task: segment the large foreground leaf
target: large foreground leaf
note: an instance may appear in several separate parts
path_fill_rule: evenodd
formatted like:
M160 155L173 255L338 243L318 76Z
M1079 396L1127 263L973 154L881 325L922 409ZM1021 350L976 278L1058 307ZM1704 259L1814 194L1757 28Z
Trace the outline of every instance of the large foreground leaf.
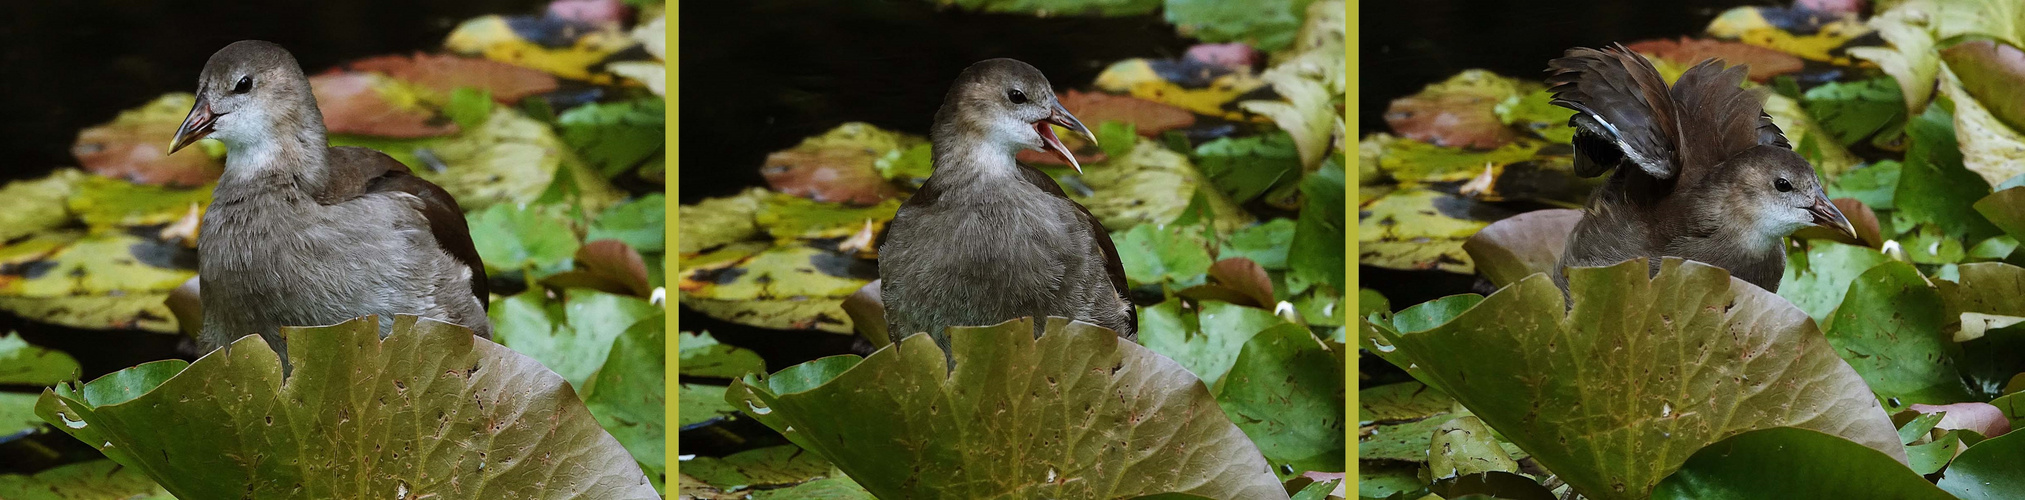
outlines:
M1368 321L1366 347L1455 399L1590 499L1641 498L1700 447L1747 430L1790 425L1832 433L1877 449L1900 461L1906 460L1894 428L1857 373L1836 356L1806 314L1773 295L1710 266L1666 258L1658 275L1648 278L1644 262L1569 270L1573 309L1564 309L1563 295L1546 276L1528 276L1438 326L1402 327Z
M119 372L81 386L62 386L44 392L37 410L40 417L126 466L141 469L180 498L618 498L658 498L633 457L599 426L564 380L531 359L451 325L402 316L390 337L379 340L376 320L365 318L327 327L287 329L293 372L284 379L278 358L259 336L248 336L181 369L180 362L156 362Z
M1891 457L1839 437L1805 429L1773 428L1743 433L1711 445L1694 454L1680 470L1658 485L1652 498L1656 500L1687 499L1836 498L1946 499L1951 497Z
M951 329L954 368L927 335L915 335L860 362L852 356L832 357L785 369L764 380L752 375L730 387L727 398L754 418L831 461L867 489L884 498L1124 498L1173 492L1216 498L1288 498L1257 448L1231 423L1199 380L1182 366L1100 328L1053 318L1041 339L1033 339L1031 320L1021 319L990 327Z

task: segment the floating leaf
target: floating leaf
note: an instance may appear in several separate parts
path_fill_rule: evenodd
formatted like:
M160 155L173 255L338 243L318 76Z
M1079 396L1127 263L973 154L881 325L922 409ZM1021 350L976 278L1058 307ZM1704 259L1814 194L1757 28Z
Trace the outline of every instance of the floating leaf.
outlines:
M286 329L293 372L284 379L279 359L258 335L246 337L179 370L133 368L119 373L142 373L133 382L143 388L130 397L107 398L94 388L122 376L117 374L80 387L64 386L44 393L37 413L57 428L97 447L120 464L143 471L181 498L312 496L326 498L360 498L396 493L463 498L658 498L634 459L594 421L565 382L531 360L452 325L402 315L388 338L379 340L378 321L366 318L328 327Z
M682 332L678 341L680 348L679 366L681 375L691 377L737 378L749 373L765 373L764 362L758 354L748 349L720 343L707 332L696 334Z
M2025 433L2011 433L2004 436L1988 439L1968 448L1957 457L1938 483L1939 488L1963 500L1995 500L2010 497L2021 491L2025 491L2025 480L2017 472L2017 464L2025 462Z
M1882 160L1863 167L1849 171L1826 184L1825 189L1830 198L1853 198L1876 210L1895 210L1895 197L1894 193L1899 182L1902 166L1900 162L1892 160Z
M123 466L111 460L100 459L66 465L41 471L32 475L0 474L0 498L19 500L91 500L115 498L125 500L176 500L139 469Z
M1753 81L1764 82L1775 76L1796 72L1802 70L1803 62L1799 57L1769 48L1743 43L1681 37L1677 40L1660 39L1637 42L1625 46L1633 51L1670 61L1676 64L1692 66L1709 59L1721 60L1725 66L1748 65L1748 79Z
M1804 252L1788 252L1788 262L1778 288L1779 294L1820 323L1825 324L1830 314L1843 302L1852 282L1860 275L1876 266L1889 260L1883 253L1871 248L1824 241L1806 242Z
M680 279L681 301L684 306L727 321L773 329L814 329L843 334L851 333L851 323L840 308L843 299L876 277L876 264L844 253L800 245L786 245L703 264L691 265Z
M1276 0L1259 4L1239 5L1203 0L1167 0L1164 11L1169 22L1179 27L1184 34L1208 42L1245 42L1264 51L1276 51L1294 42L1297 31L1302 26L1302 12L1312 0Z
M57 169L47 177L31 180L15 180L0 187L0 242L11 242L21 237L56 228L68 222L70 218L65 202L73 193L77 184L88 177L78 169Z
M1998 121L2013 131L2025 130L2025 89L2021 89L2020 82L2025 82L2025 50L1993 40L1971 40L1940 49L1940 56L1965 91L1968 98L1952 97L1958 104L1964 101L1972 101L1991 112ZM1991 183L1998 183L2003 179L1993 179Z
M1902 126L1906 117L1903 96L1896 81L1890 78L1877 78L1853 82L1830 82L1808 90L1805 95L1804 105L1808 113L1842 145L1853 145L1896 124Z
M1362 388L1358 391L1359 411L1359 421L1365 423L1383 421L1416 420L1448 412L1454 404L1453 399L1418 382L1404 382L1393 384Z
M687 430L724 418L735 416L739 411L725 400L725 386L694 384L681 384L678 390L679 416L678 429Z
M1490 151L1472 151L1438 146L1408 139L1401 139L1382 134L1374 134L1366 137L1360 147L1372 148L1376 161L1370 163L1392 178L1408 184L1465 181L1480 175L1487 169L1496 169L1507 165L1534 159L1542 144L1526 141L1514 142Z
M1086 123L1101 123L1107 121L1116 121L1132 125L1137 134L1147 137L1156 137L1169 130L1184 129L1194 125L1197 120L1195 114L1186 109L1159 102L1128 96L1115 95L1101 92L1084 92L1071 89L1059 97L1062 106Z
M1909 405L1910 410L1925 415L1941 415L1932 427L1939 431L1967 430L1984 437L1997 437L2008 433L2011 429L2011 425L2001 409L1991 404L1979 402L1965 402L1945 405L1933 405L1917 404Z
M1466 240L1505 214L1501 210L1428 189L1409 188L1393 192L1367 204L1359 211L1359 264L1397 269L1420 270L1436 269L1465 274L1473 272L1473 262L1462 246Z
M1208 67L1203 63L1185 59L1178 61L1166 60L1130 59L1114 63L1099 74L1094 83L1098 89L1115 93L1127 93L1134 97L1179 107L1195 113L1237 121L1249 119L1242 113L1235 111L1234 100L1265 86L1266 82L1249 73L1220 67Z
M1518 138L1517 133L1505 124L1495 110L1506 100L1536 92L1542 86L1538 83L1506 78L1484 70L1466 70L1441 83L1429 85L1418 94L1392 100L1385 114L1386 123L1400 136L1438 146L1481 150L1498 148Z
M583 398L586 408L603 428L625 447L647 473L656 476L665 475L666 465L665 315L657 314L642 318L615 338L610 345L610 354L587 385Z
M666 141L665 104L661 98L655 97L608 104L592 103L572 109L558 116L557 123L562 132L562 139L583 156L590 166L607 177L613 177L652 162L660 162Z
M678 251L683 254L690 254L757 236L760 231L755 222L755 217L771 194L762 188L751 188L735 196L707 199L693 205L683 205L678 207ZM683 266L687 268L689 259L684 259Z
M540 71L566 79L583 80L596 84L611 84L612 76L597 71L599 65L621 51L636 46L637 42L614 26L587 30L560 19L536 17L509 17L490 15L468 20L458 25L445 40L444 47L454 53L483 56L487 59ZM568 39L542 39L549 34L564 34Z
M1890 47L1852 47L1847 50L1848 56L1876 64L1884 72L1895 80L1904 94L1908 117L1918 116L1932 98L1940 68L1940 60L1935 50L1936 34L1929 29L1930 15L1924 2L1908 0L1874 15L1867 23Z
M1549 209L1524 213L1492 223L1468 237L1461 247L1469 256L1476 270L1496 286L1502 287L1519 281L1527 276L1538 273L1552 274L1564 252L1567 237L1583 217L1583 211L1572 209Z
M466 215L476 249L490 274L529 270L536 276L543 276L566 270L580 245L557 206L514 206L500 204Z
M1645 263L1635 261L1603 268L1576 268L1569 272L1572 310L1547 276L1531 276L1492 295L1449 321L1423 331L1367 322L1366 348L1449 394L1588 498L1641 498L1697 446L1753 429L1788 425L1827 430L1851 437L1903 461L1901 445L1888 417L1876 406L1862 378L1837 357L1801 311L1713 266L1668 258L1651 278ZM1535 405L1547 393L1564 404ZM1592 360L1607 357L1621 362L1595 365ZM1631 464L1618 459L1627 456L1648 457Z
M1302 326L1285 323L1262 330L1245 343L1226 375L1216 381L1213 391L1226 414L1256 444L1274 470L1286 479L1295 472L1344 470L1344 363L1339 353L1332 351Z
M33 345L13 333L0 334L0 384L12 384L42 386L50 386L62 382L74 380L80 375L80 366L74 358L64 352Z
M1305 199L1304 206L1296 223L1296 230L1288 249L1289 279L1310 283L1329 284L1334 290L1346 290L1346 229L1345 225L1345 180L1340 157L1326 163L1323 168L1303 178L1299 186ZM1289 284L1288 293L1299 293L1307 287Z
M1968 93L1953 72L1943 71L1941 93L1955 105L1953 111L1955 137L1959 139L1961 159L1964 167L1978 175L1989 185L1999 184L2005 180L2025 173L2025 137L2018 129L2000 122L2001 109L1985 105ZM2025 105L2025 95L2014 99ZM2021 75L2019 82L2025 82L2025 75ZM2019 85L2014 81L2008 85Z
M698 457L683 464L684 474L725 489L738 490L750 489L757 490L801 483L827 475L832 470L830 464L820 456L793 445L780 445L749 450L722 457Z
M1814 166L1817 173L1824 179L1832 180L1863 162L1853 154L1820 125L1817 119L1809 115L1797 100L1774 93L1766 97L1764 110L1798 152Z
M733 385L727 397L755 418L807 449L827 458L870 491L890 498L910 495L960 498L1059 496L1114 498L1173 492L1216 498L1286 498L1286 494L1257 450L1211 401L1208 391L1181 366L1099 328L1054 318L1037 340L1030 320L1017 320L990 327L952 329L950 359L926 335L917 335L861 361L842 356L802 378L803 364L766 379L751 377ZM1030 397L1033 390L1050 396Z
M192 205L209 205L214 185L191 188L164 187L135 184L116 179L99 176L83 176L70 185L71 195L66 203L68 210L89 227L101 228L167 225L187 215Z
M1969 396L1959 373L1944 360L1953 358L1950 351L1960 352L1940 331L1947 320L1944 316L1941 297L1910 264L1898 262L1885 262L1869 269L1852 281L1842 307L1829 316L1823 329L1829 343L1863 378L1873 392L1891 401L1887 411L1896 411L1900 403L1944 404L1965 401Z
M1551 104L1553 93L1544 88L1520 96L1509 97L1498 104L1495 110L1500 120L1507 125L1516 125L1532 131L1540 137L1556 143L1570 144L1575 133L1574 127L1567 125L1575 110Z
M1902 464L1895 457L1838 436L1811 429L1779 427L1747 431L1703 447L1653 489L1653 500L1780 498L1878 498L1947 500L1951 497Z
M1951 238L1977 240L1998 234L1998 230L1975 212L1972 204L1990 193L1990 184L1963 166L1963 153L1958 148L1949 113L1936 105L1908 123L1907 132L1912 140L1894 197L1898 215L1913 223L1932 223L1938 225ZM1894 226L1909 227L1913 224L1895 224Z
M1193 309L1184 306L1181 299L1170 299L1158 305L1140 308L1139 340L1147 349L1174 360L1209 386L1215 386L1231 368L1247 343L1262 331L1283 326L1298 327L1264 309L1247 307L1211 300L1199 301Z
M478 211L500 203L517 204L536 202L560 176L567 175L584 210L597 211L624 197L595 171L578 161L547 124L530 118L510 107L498 106L483 125L449 137L405 140L359 136L335 135L329 138L333 146L360 146L379 150L409 166L415 174L444 188L466 211Z
M1159 227L1151 224L1141 224L1115 238L1118 253L1127 277L1135 284L1168 284L1177 289L1200 284L1212 263L1206 244L1199 234L1180 226Z
M847 123L818 136L808 138L794 148L769 154L760 171L771 187L777 191L821 202L844 203L855 205L873 205L889 199L902 197L900 191L881 174L876 166L880 159L921 141L917 138L883 130L864 123Z
M1071 199L1084 206L1106 227L1115 230L1125 230L1143 224L1166 224L1180 217L1206 180L1201 172L1191 165L1186 156L1169 149L1150 139L1139 138L1127 155L1107 161L1103 166L1088 168L1080 178L1092 191L1087 197L1075 190L1069 190ZM1252 223L1252 216L1220 194L1206 197L1213 216L1213 227L1221 234Z
M1706 29L1707 34L1720 38L1738 40L1746 44L1773 49L1807 59L1845 65L1853 63L1839 51L1847 44L1869 33L1871 29L1863 24L1854 13L1835 13L1812 10L1798 6L1790 8L1758 6L1746 6L1731 9L1716 17Z
M172 316L163 303L167 293L195 274L194 252L185 248L120 232L103 232L80 237L74 233L48 233L12 246L0 247L0 262L17 255L21 260L0 270L0 309L28 318L66 326L96 329L139 329L167 333L176 331Z
M1232 258L1241 257L1249 259L1267 270L1283 270L1287 268L1287 259L1288 247L1292 240L1296 229L1295 219L1278 218L1256 225L1237 230L1221 242L1217 255L1222 258Z
M1479 419L1473 416L1463 416L1449 420L1436 429L1430 443L1429 460L1430 476L1436 480L1451 479L1461 476L1486 472L1518 472L1518 464L1500 448L1490 429Z
M199 186L217 179L223 170L223 161L204 147L191 147L173 154L168 151L169 141L194 105L196 96L186 93L170 93L162 96L140 107L122 112L111 122L83 129L72 147L71 152L85 170L97 175L150 185Z
M583 289L568 289L561 304L549 303L538 290L506 298L493 305L488 314L495 328L494 340L536 360L565 379L574 387L583 387L607 361L616 339L641 320L656 313L658 309L643 299Z
M344 66L353 71L378 73L447 95L461 88L476 88L488 93L493 101L504 104L516 103L526 97L556 90L560 85L554 76L535 70L484 59L417 52L410 56L391 55L368 58L349 63Z
M1246 203L1281 184L1290 185L1301 178L1301 162L1291 137L1283 133L1269 133L1245 138L1220 138L1197 146L1193 154L1201 171L1235 203Z
M666 237L665 226L665 196L661 193L650 193L641 197L612 206L597 216L586 233L585 241L594 241L602 239L615 239L623 242L644 254L658 254L665 250Z
M421 90L388 76L376 73L332 73L311 77L310 84L329 133L396 138L422 138L449 135L459 131L457 124L441 118L433 108L424 105Z

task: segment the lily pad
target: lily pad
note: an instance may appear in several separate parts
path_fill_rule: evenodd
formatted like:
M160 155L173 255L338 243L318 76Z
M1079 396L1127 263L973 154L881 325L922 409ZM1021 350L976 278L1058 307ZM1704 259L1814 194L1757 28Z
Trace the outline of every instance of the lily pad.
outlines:
M666 468L666 361L665 314L656 314L641 319L614 339L603 365L586 385L583 400L587 409L602 427L626 449L649 475L664 476Z
M467 20L453 29L444 42L444 48L456 54L479 55L491 60L541 71L561 78L585 81L596 84L612 84L613 76L599 70L621 51L638 46L638 42L617 27L608 25L598 29L583 29L559 18L531 17L509 18L505 16L491 15ZM563 35L556 39L541 35ZM526 34L517 28L527 28Z
M1811 429L1779 427L1744 432L1698 450L1653 490L1653 500L1777 498L1880 498L1945 500L1953 497L1928 482L1892 456L1838 436Z
M824 476L832 470L830 463L820 456L793 445L780 445L744 451L723 457L698 457L683 464L683 473L711 485L728 490L761 490L801 483Z
M1359 264L1395 269L1414 270L1440 270L1465 274L1473 273L1475 263L1464 249L1465 241L1505 215L1502 210L1429 189L1405 188L1388 194L1363 206L1359 213Z
M726 387L722 386L698 384L681 384L678 390L679 416L678 428L688 430L719 419L731 417L738 414L738 409L725 400Z
M1772 49L1744 43L1682 37L1677 40L1660 39L1643 41L1629 44L1625 47L1636 52L1667 60L1677 64L1691 66L1709 59L1719 59L1726 66L1748 65L1748 78L1753 81L1764 82L1775 76L1796 72L1802 70L1803 62L1799 57Z
M1127 277L1135 284L1166 284L1175 289L1184 288L1202 283L1212 263L1207 244L1199 235L1182 226L1159 227L1151 224L1141 224L1115 238L1119 256Z
M1448 420L1436 429L1430 441L1429 458L1429 472L1431 477L1438 481L1487 472L1518 472L1518 464L1502 450L1492 432L1479 418L1472 416L1464 416Z
M725 244L748 239L758 235L760 231L754 220L770 193L762 188L752 188L736 196L707 199L693 205L682 205L678 207L678 251L683 254L690 254L718 247ZM688 268L687 259L684 259L683 268Z
M172 316L163 302L168 292L195 275L193 253L184 248L122 232L103 232L84 236L47 233L12 246L0 247L0 260L21 259L0 270L0 309L41 321L82 328L109 329L134 328L166 333L176 331Z
M97 175L149 185L200 186L216 180L223 170L223 160L205 147L191 147L171 155L168 150L168 138L173 135L194 105L195 95L187 93L171 93L159 97L140 107L122 112L111 122L83 129L72 147L72 153L85 170Z
M1418 94L1392 100L1385 114L1386 122L1394 132L1403 137L1443 147L1483 150L1498 148L1518 138L1517 132L1505 124L1496 111L1500 103L1538 91L1543 86L1539 83L1508 78L1483 70L1466 70L1441 83L1429 85Z
M1144 224L1166 224L1182 216L1199 188L1209 181L1193 166L1185 155L1169 149L1150 139L1139 138L1128 154L1108 160L1103 165L1088 167L1080 178L1093 192L1087 196L1070 189L1071 199L1084 206L1108 229L1121 230ZM1225 197L1219 194L1206 197L1213 216L1213 226L1221 235L1254 222L1252 216Z
M1299 180L1302 172L1300 159L1290 136L1283 133L1271 133L1262 135L1242 138L1221 138L1199 145L1193 153L1198 166L1210 181L1237 203L1246 203L1281 185L1291 185Z
M1805 252L1788 252L1788 261L1779 286L1779 294L1820 323L1825 324L1830 314L1843 302L1852 282L1865 271L1890 260L1883 253L1871 248L1824 241L1812 241L1805 244Z
M1113 121L1130 124L1136 134L1147 137L1157 137L1169 130L1184 129L1194 125L1198 119L1195 114L1186 109L1150 100L1101 92L1087 92L1071 89L1059 97L1064 108L1086 123L1092 124Z
M530 278L543 276L567 270L580 245L560 207L553 205L537 205L517 206L500 204L466 215L474 244L490 275L525 270L531 274Z
M1807 90L1804 102L1807 111L1841 144L1853 145L1895 125L1903 126L1905 115L1904 98L1895 81L1889 77L1851 82L1832 82Z
M1912 140L1895 193L1896 214L1913 223L1932 223L1940 226L1948 236L1958 239L1978 240L1999 234L1999 230L1977 214L1972 204L1991 193L1989 182L1963 166L1963 153L1958 147L1950 114L1938 106L1928 108L1924 114L1909 121L1906 131Z
M71 220L64 201L74 193L76 185L88 176L76 169L58 169L49 176L38 179L13 181L0 188L0 242L12 242L18 238L61 226Z
M1995 185L2025 172L2025 142L2025 134L2021 134L2018 129L2001 122L1998 115L2002 110L1983 104L1962 87L1962 82L1952 72L1944 71L1941 86L1942 94L1954 104L1953 115L1956 136L1959 140L1963 164L1966 169L1978 175L1990 185Z
M1475 265L1475 269L1494 285L1500 287L1515 283L1530 275L1538 273L1552 274L1565 250L1567 237L1583 217L1583 211L1572 209L1550 209L1527 212L1492 223L1467 238L1462 247Z
M52 468L29 475L0 474L0 497L16 500L94 500L115 498L125 500L174 500L176 499L139 469L123 466L111 460L95 460Z
M376 320L366 318L328 327L287 329L293 373L284 379L278 358L259 336L248 336L179 370L159 370L134 381L142 390L130 398L107 398L94 388L119 374L80 386L65 385L44 393L37 413L57 428L95 446L122 465L142 470L179 498L315 496L330 498L360 498L394 493L465 498L658 498L634 459L599 426L565 382L534 361L451 325L401 316L391 336L380 340Z
M1947 321L1939 292L1926 285L1925 279L1909 263L1885 262L1869 269L1852 281L1842 307L1838 307L1825 323L1824 331L1830 344L1864 379L1872 391L1889 401L1887 411L1897 411L1900 404L1945 404L1969 400L1969 394L1951 360L1959 355L1959 348L1943 336L1942 327Z
M682 332L678 341L680 348L679 359L680 375L689 377L738 378L749 373L765 373L764 361L758 354L748 349L720 343L707 332L696 334Z
M605 104L593 103L572 109L557 116L557 124L562 132L562 140L580 153L591 167L606 177L615 177L628 171L662 161L666 143L665 102L658 96L629 101Z
M665 217L665 196L660 193L651 193L644 196L615 205L607 209L596 218L587 231L584 241L593 241L603 239L616 239L622 241L643 254L652 255L663 252L666 246Z
M1895 199L1894 194L1901 175L1902 163L1892 160L1883 160L1846 172L1826 185L1825 189L1831 198L1853 198L1876 210L1895 210Z
M1969 447L1956 458L1936 486L1963 500L1995 500L2009 497L2025 490L2025 478L2017 474L2016 464L2025 463L2025 433L2011 433L1988 439Z
M1305 9L1313 0L1278 0L1242 5L1210 0L1166 0L1164 11L1169 22L1179 27L1184 34L1208 42L1245 42L1263 51L1276 51L1293 43L1303 20Z
M801 245L785 245L754 252L748 251L707 264L692 264L680 278L681 302L684 306L727 321L773 329L813 329L842 334L852 333L851 322L841 309L842 300L876 277L876 267L872 262L834 251Z
M1803 1L1792 7L1752 6L1737 7L1724 12L1711 21L1705 30L1709 35L1725 39L1733 39L1751 45L1768 48L1807 59L1843 65L1854 64L1840 50L1852 40L1860 38L1871 31L1853 13L1816 10Z
M1219 379L1212 390L1225 413L1258 447L1274 470L1285 479L1303 471L1344 471L1344 365L1340 352L1334 352L1303 326L1284 323L1259 332L1246 342L1225 376Z
M437 108L425 104L421 94L428 91L380 73L342 72L313 76L309 81L319 109L329 133L333 134L410 139L436 137L457 133L461 128L455 122L444 120Z
M579 161L548 124L528 117L513 108L498 105L482 125L451 136L420 139L397 139L351 135L330 136L331 145L367 147L381 151L409 166L417 175L442 187L453 196L465 211L479 211L496 204L520 204L536 202L562 175L574 186L583 210L599 211L624 197L598 172Z
M349 63L344 66L353 71L379 73L448 95L460 88L474 88L483 90L495 101L502 104L516 103L525 97L557 90L559 84L554 76L538 71L484 59L417 52L411 56L391 55L368 58Z
M1287 270L1288 247L1293 238L1296 228L1295 219L1277 218L1257 225L1247 227L1233 232L1230 237L1221 242L1217 255L1222 258L1232 258L1241 257L1249 259L1267 270Z
M1995 225L2014 238L2025 238L2025 187L2014 187L1999 191L1977 202L1973 207Z
M537 360L576 387L589 389L585 385L608 360L616 340L642 319L652 316L658 309L643 299L585 289L567 289L562 303L549 302L540 289L502 299L491 308L489 315L495 327L495 341Z
M1298 327L1264 309L1240 306L1220 301L1207 300L1199 302L1193 310L1187 307L1181 299L1170 299L1164 303L1140 309L1139 340L1147 349L1174 360L1203 381L1208 386L1216 386L1231 368L1249 341L1262 332L1282 326Z
M1952 45L1939 51L1940 56L1971 99L1990 111L1997 120L2013 131L2025 130L2025 89L2020 89L2019 82L2025 82L2025 50L1993 40L1972 40Z
M1344 209L1347 205L1344 172L1339 158L1325 163L1323 168L1303 178L1299 186L1306 201L1296 223L1296 230L1288 249L1289 281L1330 285L1335 290L1346 290L1346 233ZM1307 286L1289 283L1288 293L1301 293Z
M80 366L74 358L64 352L33 345L10 331L0 335L0 384L12 384L48 386L67 381L76 380L80 373Z
M70 186L72 194L65 203L69 211L88 226L94 228L134 227L170 224L186 216L197 206L209 205L214 184L192 188L179 188L143 185L101 176L83 176Z
M1418 332L1367 322L1366 348L1451 396L1589 498L1641 498L1700 446L1752 429L1790 425L1825 430L1855 439L1902 462L1904 454L1894 428L1856 372L1836 356L1803 312L1715 267L1671 258L1663 260L1658 276L1648 277L1645 263L1633 261L1611 267L1574 269L1569 273L1572 310L1547 276L1530 276L1490 296L1446 323ZM1563 404L1535 405L1549 396ZM1633 463L1619 459L1628 456L1647 457ZM1606 358L1620 361L1597 365L1592 360Z
M990 327L951 329L953 366L928 336L914 336L860 361L841 356L806 375L801 364L768 378L750 377L733 385L727 399L800 446L827 458L870 491L883 497L1029 498L1039 496L1130 497L1173 492L1216 498L1288 498L1257 449L1213 402L1207 389L1181 366L1099 328L1052 318L1041 338L1034 339L1032 322L1022 319Z
M1453 399L1418 382L1404 382L1373 387L1361 388L1358 392L1360 422L1390 421L1419 419L1450 411L1454 403Z

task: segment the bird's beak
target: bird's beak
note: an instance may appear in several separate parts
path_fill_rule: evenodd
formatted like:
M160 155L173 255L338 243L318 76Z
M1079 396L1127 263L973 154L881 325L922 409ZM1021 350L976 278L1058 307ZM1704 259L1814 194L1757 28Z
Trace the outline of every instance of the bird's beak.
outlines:
M196 101L193 107L173 137L170 152L172 154L212 133L215 120L217 116L211 109L207 101L201 95Z
M1050 125L1055 125L1063 127L1080 134L1090 141L1091 145L1097 145L1097 140L1093 133L1057 101L1052 107L1051 114L1046 118L1034 124L1036 130L1044 140L1044 149L1054 153L1066 161L1080 174L1081 169L1072 152L1067 149L1059 139Z
M1861 239L1853 225L1825 195L1818 195L1812 205L1808 209L1812 217L1812 224L1832 229L1857 240Z

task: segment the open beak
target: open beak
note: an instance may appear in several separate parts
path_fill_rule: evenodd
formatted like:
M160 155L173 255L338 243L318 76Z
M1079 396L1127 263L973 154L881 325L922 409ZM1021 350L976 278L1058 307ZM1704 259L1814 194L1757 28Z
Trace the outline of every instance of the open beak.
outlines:
M1855 240L1862 241L1854 227L1831 201L1825 196L1817 196L1812 206L1807 208L1812 217L1812 224L1833 229Z
M1048 117L1039 122L1034 123L1034 127L1044 141L1044 149L1054 153L1072 166L1079 174L1082 172L1074 154L1065 147L1053 130L1051 125L1060 126L1080 134L1088 140L1093 146L1097 144L1096 136L1088 129L1074 116L1067 111L1060 103L1056 102L1052 107L1052 112Z
M204 98L198 97L193 107L174 135L170 148L171 154L207 136L213 132L213 125L218 115L213 112Z

